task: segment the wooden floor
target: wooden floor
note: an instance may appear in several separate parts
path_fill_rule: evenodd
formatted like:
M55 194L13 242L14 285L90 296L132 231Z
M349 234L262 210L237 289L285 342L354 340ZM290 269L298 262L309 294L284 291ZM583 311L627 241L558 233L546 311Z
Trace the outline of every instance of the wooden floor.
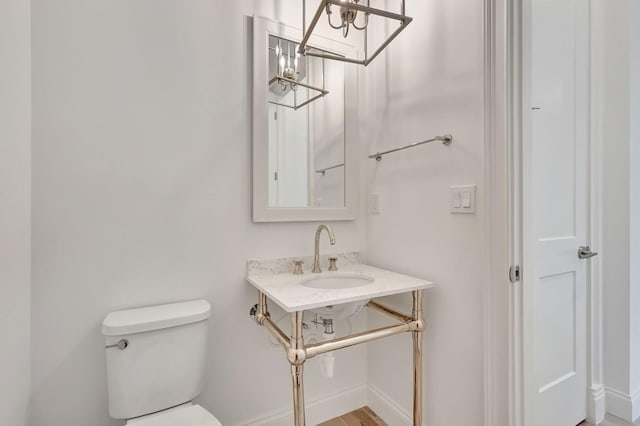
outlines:
M318 426L387 426L389 425L374 413L368 406L364 406L364 407L341 416L327 421L317 425ZM640 426L640 419L632 424L611 415L607 415L605 420L597 426ZM592 426L589 422L584 422L577 426Z
M320 424L317 426L388 426L386 422L385 422L372 411L368 406L364 406L364 407L341 416L327 421Z

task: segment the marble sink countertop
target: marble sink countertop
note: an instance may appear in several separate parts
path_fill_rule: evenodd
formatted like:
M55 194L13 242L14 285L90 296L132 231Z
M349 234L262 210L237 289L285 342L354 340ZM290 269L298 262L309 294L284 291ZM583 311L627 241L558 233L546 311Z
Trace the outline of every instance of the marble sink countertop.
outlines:
M290 266L295 258L278 259L267 261L249 261L247 280L270 299L287 312L302 311L326 306L358 301L434 287L432 282L359 263L359 256L357 252L338 255L338 272L326 271L326 262L321 262L324 271L320 273L311 273L307 262L303 275L292 275ZM357 287L334 289L311 288L302 284L309 279L343 275L364 275L375 279L372 283Z

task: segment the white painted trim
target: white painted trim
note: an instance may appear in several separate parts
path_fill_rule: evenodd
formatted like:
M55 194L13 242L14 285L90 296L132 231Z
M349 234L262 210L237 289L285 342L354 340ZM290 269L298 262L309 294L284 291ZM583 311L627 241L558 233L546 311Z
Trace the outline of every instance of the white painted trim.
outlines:
M587 414L587 419L590 423L595 425L601 423L605 419L606 411L606 398L605 387L602 385L598 385L600 386L590 388L588 393Z
M508 220L509 232L508 240L510 263L521 266L521 281L509 286L509 426L524 426L524 421L523 310L523 287L526 283L527 266L523 261L523 228L522 187L523 183L522 168L522 152L523 124L522 120L523 40L523 24L522 20L523 0L507 1L507 91L507 102L508 162L508 202L509 216Z
M486 269L481 272L485 278L484 325L484 426L507 426L509 422L508 410L509 398L509 372L504 367L508 362L509 338L507 331L509 320L509 290L511 286L508 279L508 270L510 265L509 246L509 218L508 199L509 177L507 113L508 109L507 34L507 0L484 0L484 117L485 121L484 148L484 201L483 205L484 229L483 244L486 248L484 263Z
M613 415L629 422L633 422L639 418L640 418L640 390L631 395L627 394L611 388L606 388L605 392L606 396L606 404L607 412Z
M531 333L527 334L527 330L533 330L532 307L525 302L533 300L533 286L535 279L533 256L534 250L533 217L531 207L533 203L532 190L532 153L533 145L531 141L532 127L529 110L531 104L532 62L532 4L535 0L517 0L520 5L518 35L520 43L518 47L519 73L518 77L519 101L518 109L519 131L518 143L520 156L518 160L519 187L518 188L520 205L519 230L521 263L523 270L519 296L520 316L519 342L520 346L520 389L521 409L519 426L533 426L534 412L530 403L535 399L534 386L527 386L532 382L533 364L531 355L533 351Z
M381 418L390 425L397 426L410 426L413 424L412 415L405 410L398 404L394 401L386 394L378 388L370 385L367 389L367 405Z
M483 260L482 265L488 265L487 271L482 271L482 276L486 277L485 284L483 317L484 351L484 422L485 426L492 425L493 409L492 399L493 387L493 356L495 351L493 319L492 310L493 306L492 277L492 262L494 255L492 248L492 230L493 226L492 215L493 208L491 195L494 191L492 170L491 165L493 161L492 155L493 117L494 103L494 80L491 72L494 64L494 42L495 32L493 16L494 0L485 0L483 15L483 64L484 132L484 158L485 163L483 167L484 175L484 200L482 204L483 230L483 244L487 249L483 250Z
M306 423L310 425L314 425L342 415L367 405L368 390L366 385L361 385L342 392L308 402L305 407ZM289 426L293 424L293 413L292 409L287 409L274 412L265 416L247 421L237 423L237 426Z
M602 237L602 161L602 154L601 113L600 108L602 96L600 82L602 47L601 43L602 37L604 15L600 1L591 1L589 11L590 39L590 90L589 96L590 108L590 193L589 244L597 251L601 245ZM588 337L589 341L587 374L589 389L587 403L587 420L593 424L597 424L603 421L606 413L606 401L603 383L603 317L602 294L602 277L601 258L597 257L590 262L587 279L589 284L588 295Z

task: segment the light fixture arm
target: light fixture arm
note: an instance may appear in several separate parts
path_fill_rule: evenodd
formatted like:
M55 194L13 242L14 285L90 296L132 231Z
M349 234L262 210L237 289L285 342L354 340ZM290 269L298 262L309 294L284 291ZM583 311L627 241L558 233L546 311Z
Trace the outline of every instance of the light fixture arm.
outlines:
M361 31L366 29L368 25L369 13L365 13L364 16L365 16L364 20L364 24L362 27L358 27L356 24L355 19L354 20L352 23L353 27L356 29Z
M333 24L332 19L333 12L331 8L331 4L327 2L325 9L329 26L335 30L342 29L343 37L347 38L351 26L357 30L365 30L368 24L369 13L365 12L364 25L359 27L356 23L356 20L358 15L358 11L351 8L350 6L359 4L359 0L345 1L340 7L341 23L340 25ZM367 2L368 7L369 2Z
M326 6L326 10L328 22L332 29L343 29L345 23L343 21L341 25L334 25L332 22L331 17L332 13L331 8L331 4L327 4Z

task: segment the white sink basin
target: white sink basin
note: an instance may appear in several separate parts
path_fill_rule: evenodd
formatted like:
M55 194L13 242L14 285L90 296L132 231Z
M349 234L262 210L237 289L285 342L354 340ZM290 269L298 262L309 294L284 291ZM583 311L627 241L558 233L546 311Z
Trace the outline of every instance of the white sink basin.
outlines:
M300 283L304 286L319 289L344 289L365 286L374 282L374 278L366 275L356 274L334 274L310 278Z
M338 274L324 275L312 277L303 281L301 285L311 288L333 290L346 289L365 286L375 282L374 278L366 275L358 274ZM310 310L326 319L344 319L359 313L368 302L369 299L353 302L331 305L313 309Z

